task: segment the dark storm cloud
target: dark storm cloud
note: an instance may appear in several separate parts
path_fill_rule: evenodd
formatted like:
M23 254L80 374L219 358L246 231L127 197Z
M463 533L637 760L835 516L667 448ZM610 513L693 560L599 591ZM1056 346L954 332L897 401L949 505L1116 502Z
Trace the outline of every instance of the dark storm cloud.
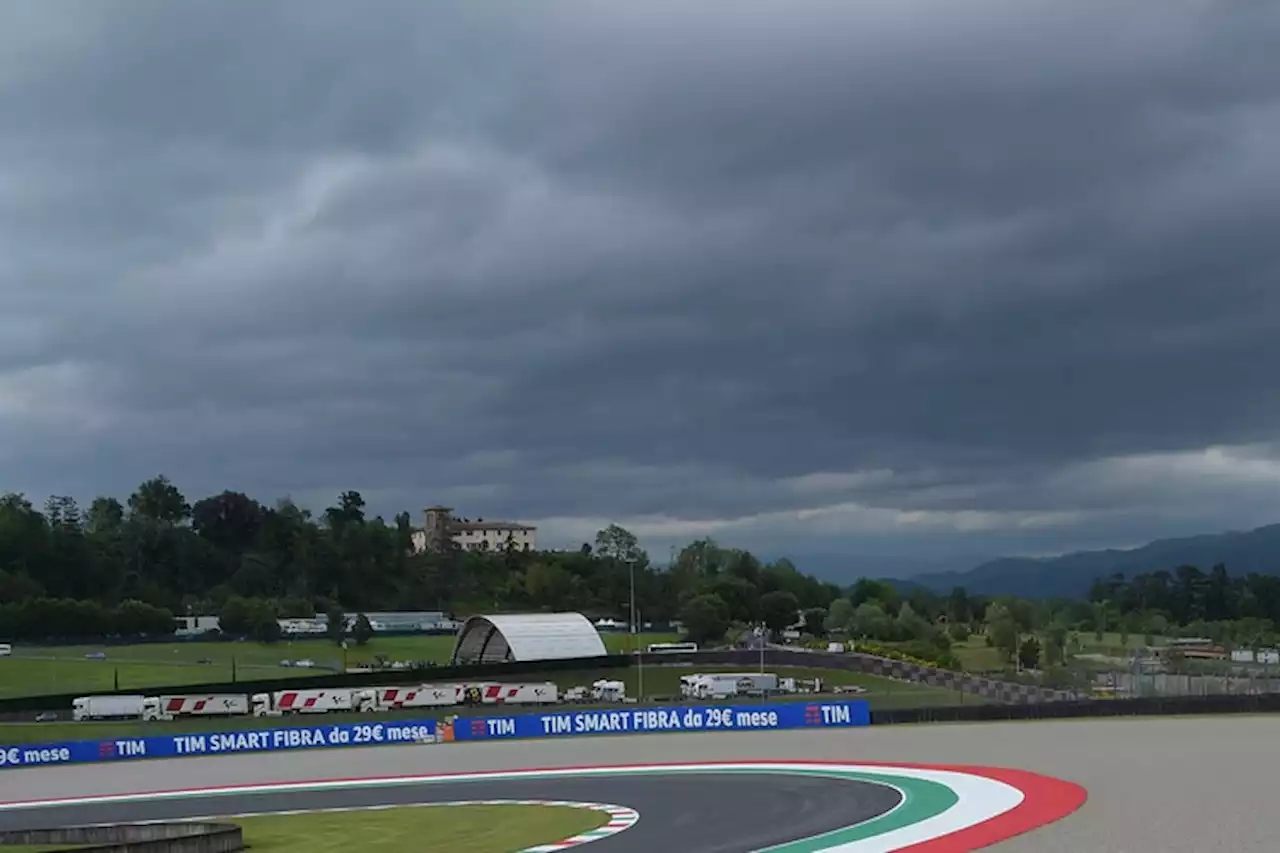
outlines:
M960 531L996 548L1045 549L1163 534L1171 524L1219 526L1270 520L1279 476L1267 448L1201 451L1270 441L1280 420L1273 365L1280 363L1280 254L1273 247L1279 221L1280 14L1265 5L1187 0L1149 8L972 0L962 10L915 2L699 4L374 4L198 3L61 11L53 4L11 3L0 16L0 288L0 429L14 486L34 491L121 492L160 469L194 492L225 487L321 499L347 486L366 490L382 513L447 499L471 513L552 519L551 532L571 540L603 518L633 518L654 542L706 530L766 547L813 537L882 537L893 549Z

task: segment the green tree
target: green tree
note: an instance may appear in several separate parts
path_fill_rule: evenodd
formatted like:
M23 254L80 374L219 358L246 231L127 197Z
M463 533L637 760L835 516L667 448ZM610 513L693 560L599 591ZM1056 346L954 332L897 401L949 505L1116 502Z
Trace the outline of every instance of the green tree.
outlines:
M1006 605L1002 603L993 603L988 606L985 618L987 636L994 647L1002 653L1006 660L1012 661L1019 649L1019 633L1018 626Z
M723 640L729 627L728 610L722 599L712 594L706 594L692 597L679 610L679 619L684 626L688 639L701 645L717 643Z
M1038 669L1041 650L1039 641L1033 634L1025 638L1018 647L1018 656L1021 666L1026 669Z
M257 601L251 609L252 628L250 636L257 641L263 643L274 643L281 639L282 631L278 620L278 616L270 602L264 601Z
M819 638L824 637L826 633L825 624L828 612L825 608L819 607L812 607L806 609L802 615L803 627L804 632L814 637Z
M1121 645L1127 648L1132 633L1141 631L1143 627L1141 615L1136 611L1130 611L1123 616L1120 620L1119 626L1120 640Z
M834 599L831 603L824 621L824 627L828 633L842 634L847 636L851 633L855 610L854 606L849 599L841 597Z
M902 639L932 641L936 639L938 632L930 622L918 613L908 601L900 607L896 621L897 632Z
M254 625L254 615L249 601L238 596L232 596L227 598L217 615L219 620L219 628L222 633L235 637L241 637L248 636L252 633Z
M854 610L850 625L850 631L854 636L876 640L887 640L892 638L894 621L878 603L866 602L857 606Z
M868 578L860 578L851 588L848 597L855 607L865 603L876 604L884 611L895 615L898 608L898 596L896 590L888 583Z
M629 561L637 563L646 562L644 551L640 548L637 537L625 528L615 524L611 524L605 528L597 532L595 539L594 553L602 557L624 563Z
M1056 621L1048 626L1045 633L1045 642L1044 651L1046 659L1050 666L1059 666L1065 664L1068 633L1068 629L1063 623Z
M192 530L217 548L236 553L241 553L252 547L257 540L263 521L263 508L256 502L240 492L225 491L218 495L197 501L191 508Z
M352 635L358 645L362 646L367 645L374 635L374 630L370 621L366 614L362 613L358 613L355 620L352 631Z
M705 590L718 596L726 603L731 621L750 623L760 620L767 598L774 595L791 595L777 591L768 594L762 598L758 586L743 578L730 573L719 574L707 584ZM791 600L796 600L792 594Z
M760 608L762 620L771 633L776 636L797 621L799 604L796 596L790 592L780 590L767 593L760 598Z
M572 588L572 576L562 567L553 563L539 561L530 566L525 577L525 587L527 595L534 606L550 610L565 602Z
M340 644L347 636L346 618L342 608L336 605L330 605L326 610L326 636L335 643Z
M167 524L179 524L190 515L190 507L181 492L162 474L143 482L128 500L131 517Z
M954 587L948 597L946 613L948 623L952 625L971 622L973 618L972 604L966 590L962 587Z
M1099 642L1103 641L1103 635L1110 629L1111 625L1112 606L1110 600L1096 601L1093 606L1093 621L1095 640Z
M124 508L120 501L112 497L98 497L93 500L86 514L86 529L89 534L110 534L117 533L123 528L125 513Z

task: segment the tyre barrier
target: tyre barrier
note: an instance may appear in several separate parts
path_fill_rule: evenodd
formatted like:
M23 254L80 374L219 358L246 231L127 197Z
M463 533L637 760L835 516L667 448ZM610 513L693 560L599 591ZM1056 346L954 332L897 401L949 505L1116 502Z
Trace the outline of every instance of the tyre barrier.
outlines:
M71 853L236 853L244 849L243 831L239 825L227 823L164 822L158 823L80 826L48 829L7 831L0 832L0 853L5 846L31 846L54 849L50 853L62 853L61 846Z

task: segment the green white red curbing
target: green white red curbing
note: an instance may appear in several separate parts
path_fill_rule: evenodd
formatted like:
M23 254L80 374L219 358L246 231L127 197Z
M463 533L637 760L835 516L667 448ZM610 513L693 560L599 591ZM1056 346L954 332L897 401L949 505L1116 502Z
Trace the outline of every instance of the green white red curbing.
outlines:
M835 761L736 761L722 762L569 767L241 785L210 788L2 803L0 810L227 795L400 786L408 784L444 784L461 781L625 775L666 775L695 773L804 774L854 780L893 787L902 795L898 806L883 815L818 836L769 847L771 853L969 853L1061 819L1082 807L1088 794L1079 785L1023 771L981 767ZM561 850L597 839L586 833L556 845L543 845L521 853ZM616 832L635 824L638 814L633 818Z

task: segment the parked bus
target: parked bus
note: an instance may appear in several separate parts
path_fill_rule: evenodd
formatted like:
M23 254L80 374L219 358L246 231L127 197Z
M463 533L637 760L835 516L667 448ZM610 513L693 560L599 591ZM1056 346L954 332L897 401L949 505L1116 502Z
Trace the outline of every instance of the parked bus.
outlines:
M676 642L674 643L660 643L650 644L646 650L650 653L685 652L696 652L699 648L696 643L688 642Z

